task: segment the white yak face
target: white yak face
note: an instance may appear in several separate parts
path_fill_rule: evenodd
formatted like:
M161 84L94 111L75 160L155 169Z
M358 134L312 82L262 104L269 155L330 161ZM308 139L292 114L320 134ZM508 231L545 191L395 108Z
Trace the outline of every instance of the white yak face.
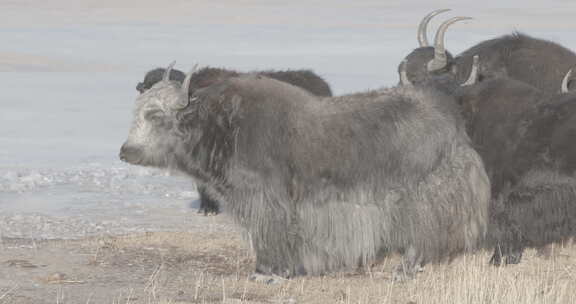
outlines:
M174 152L181 140L177 128L177 119L176 114L182 106L187 104L188 95L183 93L180 83L173 81L160 81L136 98L136 108L134 112L134 119L127 139L122 146L120 153L120 159L131 164L164 168L169 166L174 157Z
M127 139L121 148L119 156L121 160L132 164L165 168L175 166L176 154L184 143L183 134L179 131L177 113L188 106L188 94L190 79L197 69L197 65L187 74L182 85L177 81L169 81L169 76L175 61L165 70L162 80L137 97L133 122Z

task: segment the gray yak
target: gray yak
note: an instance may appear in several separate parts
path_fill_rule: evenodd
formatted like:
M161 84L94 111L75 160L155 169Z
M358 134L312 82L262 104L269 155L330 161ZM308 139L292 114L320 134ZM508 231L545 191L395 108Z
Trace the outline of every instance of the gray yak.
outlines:
M418 35L419 46L405 57L407 79L414 84L424 83L426 78L436 75L449 73L454 75L459 82L465 81L470 73L474 54L482 58L478 73L478 80L482 81L486 79L507 77L524 82L549 95L559 93L559 84L569 68L576 65L576 54L570 50L554 42L536 38L520 33L514 33L479 43L455 57L446 50L444 38L446 30L453 23L472 18L466 17L454 17L441 24L438 29L432 47L426 37L427 26L431 18L449 10L441 9L432 12L423 18L418 29ZM569 88L576 87L576 82L568 81Z
M317 96L332 96L331 88L327 82L311 70L295 70L279 71L270 70L266 71L260 71L255 73L285 82L300 87ZM206 67L200 70L191 77L189 88L189 94L193 94L194 91L211 85L227 78L239 76L241 73L231 70L218 68ZM199 212L205 215L212 214L218 214L220 211L220 204L213 198L208 193L202 184L197 183L197 187L200 203ZM148 72L145 76L144 81L137 84L136 89L141 93L149 89L156 83L161 81L165 70L164 68L157 68ZM170 73L170 79L182 83L185 77L184 73L173 68Z
M216 199L226 205L224 209L246 231L256 257L256 273L262 277L314 275L369 266L384 254L394 252L404 254L403 262L397 268L398 278L412 277L422 264L448 260L460 253L476 249L487 231L490 185L480 157L470 146L462 121L452 98L435 90L406 88L372 91L329 98L319 98L298 87L260 75L248 74L225 79L188 95L190 79L195 73L189 73L183 85L165 78L137 98L134 122L119 155L123 161L136 165L177 169L202 182Z

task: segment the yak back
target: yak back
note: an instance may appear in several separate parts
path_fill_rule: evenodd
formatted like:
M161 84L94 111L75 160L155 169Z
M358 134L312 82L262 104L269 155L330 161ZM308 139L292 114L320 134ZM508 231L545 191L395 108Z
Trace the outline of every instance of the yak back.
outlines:
M461 53L456 59L458 68L458 79L462 81L467 79L471 69L473 56L478 55L480 59L479 74L479 80L481 81L487 78L502 77L506 76L526 83L542 91L548 95L559 93L562 80L568 70L576 64L576 54L570 50L554 42L536 38L517 32L511 34L482 42Z
M267 71L261 71L249 73L242 73L231 70L220 68L207 67L199 70L191 77L189 91L191 95L196 89L204 88L223 81L229 78L238 76L242 74L256 74L279 80L301 88L317 96L333 96L329 84L319 76L310 70L298 70L276 71L271 70Z
M221 139L234 142L228 145L230 161L228 165L235 167L233 179L235 185L257 182L250 177L258 174L258 179L273 183L289 191L288 195L295 199L301 198L314 189L333 187L343 190L360 184L397 186L419 181L438 165L456 146L467 142L464 127L451 98L437 91L425 89L399 88L383 91L375 91L332 98L318 98L303 90L279 81L258 75L242 75L196 92L203 115L201 129L219 129L222 134ZM376 179L384 182L375 183Z

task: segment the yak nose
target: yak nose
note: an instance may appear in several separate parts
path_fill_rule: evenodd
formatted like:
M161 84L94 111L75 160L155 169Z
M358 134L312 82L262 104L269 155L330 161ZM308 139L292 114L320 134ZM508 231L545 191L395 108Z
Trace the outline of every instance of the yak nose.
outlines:
M143 93L145 90L144 85L145 84L141 82L137 84L136 89L139 93Z
M125 161L123 162L133 163L135 159L138 159L139 149L136 148L126 143L124 143L121 148L120 151L119 156L120 160Z

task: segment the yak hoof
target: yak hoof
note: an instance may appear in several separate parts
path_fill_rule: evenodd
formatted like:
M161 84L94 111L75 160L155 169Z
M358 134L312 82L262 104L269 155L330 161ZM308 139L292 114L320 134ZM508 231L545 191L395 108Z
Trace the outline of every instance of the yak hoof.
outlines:
M417 273L422 272L424 271L424 267L420 264L409 266L404 263L402 263L397 266L395 271L394 271L392 279L396 282L402 282L414 279L415 278Z
M497 248L496 248L489 262L489 264L493 265L494 266L501 266L502 264L502 260L504 257L504 265L517 264L521 262L523 251L521 250L509 252L503 255L501 251Z
M200 208L197 213L202 214L205 216L215 216L219 213L218 210L212 210L205 208Z
M407 281L412 280L415 278L416 274L416 272L409 271L405 271L400 269L396 269L396 270L393 274L392 280L395 282L403 282Z
M494 253L489 261L489 264L497 267L502 265L502 256L498 253Z
M522 252L515 252L506 256L505 262L507 265L512 264L518 264L521 262L522 256Z
M422 272L424 263L422 256L416 248L411 245L406 251L403 258L401 263L396 267L396 270L393 276L393 280L399 282L409 280L414 278L418 272Z
M279 284L287 280L279 276L273 275L266 275L259 273L253 273L249 278L249 280L254 282L266 284L268 285Z

